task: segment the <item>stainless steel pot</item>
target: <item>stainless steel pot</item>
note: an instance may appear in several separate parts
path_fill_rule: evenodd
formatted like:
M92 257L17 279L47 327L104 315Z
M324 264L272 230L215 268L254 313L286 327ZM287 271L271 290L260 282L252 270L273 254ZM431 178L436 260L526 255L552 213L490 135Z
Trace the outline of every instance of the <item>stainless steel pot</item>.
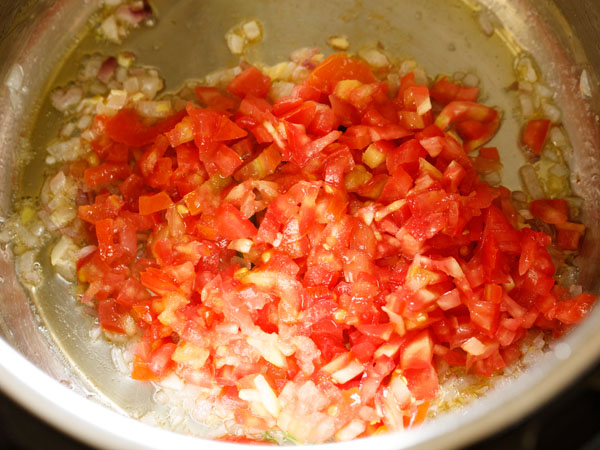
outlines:
M341 0L279 0L180 1L155 0L159 21L155 28L134 34L126 43L144 63L159 66L172 87L184 80L235 62L224 45L224 31L249 16L262 20L266 31L264 42L249 51L248 59L277 62L298 46L324 46L327 35L345 32L356 46L379 41L393 54L418 59L430 73L470 70L482 77L488 103L500 105L508 113L498 143L508 164L503 180L515 187L520 157L515 142L519 124L510 112L515 106L504 90L512 82L512 52L524 50L534 55L546 79L554 87L574 151L571 162L573 188L584 200L584 220L589 229L581 257L581 282L588 291L597 293L600 279L600 124L597 114L600 109L598 81L600 74L600 3L594 0L482 0L467 7L460 0L382 0L366 2ZM0 250L0 388L24 406L53 425L91 445L110 448L196 448L199 440L148 426L133 419L148 408L150 388L116 375L110 359L110 346L91 342L87 336L88 325L66 287L46 272L47 283L27 294L17 281L10 247ZM0 1L0 105L0 213L7 214L18 185L34 193L39 187L42 169L21 167L22 153L41 151L56 120L42 100L50 83L66 81L80 55L97 49L113 53L117 48L88 38L89 20L101 0ZM556 351L502 392L494 392L467 408L439 418L417 430L334 445L348 449L370 445L382 448L436 448L462 446L508 425L540 406L600 359L600 308L596 308L587 320L566 337ZM490 38L481 33L473 16L481 5L491 11L504 28ZM578 87L584 69L591 80L593 98L583 98ZM204 441L201 445L217 449L231 444Z

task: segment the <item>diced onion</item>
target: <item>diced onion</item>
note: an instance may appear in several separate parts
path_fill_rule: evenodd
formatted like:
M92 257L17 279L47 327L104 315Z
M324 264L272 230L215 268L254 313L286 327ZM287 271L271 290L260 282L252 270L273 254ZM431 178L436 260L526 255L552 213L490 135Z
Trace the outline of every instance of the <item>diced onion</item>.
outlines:
M366 49L361 49L357 54L374 68L379 69L389 67L389 61L386 55L380 51L371 47Z
M75 281L76 277L76 262L75 255L79 252L79 247L67 236L63 235L54 246L51 253L51 263L60 275L69 281Z
M248 253L251 249L253 245L253 241L249 239L235 239L237 240L232 240L229 244L227 248L233 250L243 253Z
M249 41L255 41L261 38L261 28L256 20L252 20L247 22L242 25L242 30Z
M83 89L78 86L72 86L66 89L58 89L52 92L50 97L52 105L59 111L63 112L72 107L78 104L82 100L83 94Z
M347 37L342 35L331 35L327 40L328 45L335 50L346 50L349 48L350 44Z
M534 106L533 101L531 95L524 93L520 93L518 97L521 109L522 115L526 118L533 116L534 112Z
M104 38L115 43L120 43L120 39L118 27L117 22L115 16L110 15L107 19L105 19L100 26L100 30Z
M235 55L239 55L243 52L245 43L244 38L235 32L232 31L227 33L225 37L227 45L231 53Z
M361 420L355 419L343 428L338 431L335 435L335 439L339 441L345 441L350 440L355 438L365 431L366 427L365 423Z
M520 168L519 172L525 188L533 200L541 199L545 197L545 194L540 182L537 177L535 170L532 165L525 165Z
M475 337L472 337L461 345L461 348L468 353L474 356L478 356L483 354L486 349L484 344L482 344L480 340Z
M533 83L537 81L538 78L532 60L528 56L524 56L517 59L516 64L516 68L519 79Z
M335 372L331 376L332 380L339 384L343 384L351 380L362 373L364 370L364 366L357 360L353 359L347 366Z

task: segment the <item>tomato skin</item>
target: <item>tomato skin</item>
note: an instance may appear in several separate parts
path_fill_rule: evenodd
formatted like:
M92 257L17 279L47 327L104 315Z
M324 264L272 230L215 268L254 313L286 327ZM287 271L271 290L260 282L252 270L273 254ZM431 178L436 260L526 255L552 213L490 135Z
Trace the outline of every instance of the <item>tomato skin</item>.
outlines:
M522 143L532 150L536 155L540 154L545 142L551 123L551 121L547 119L536 119L528 122L522 134Z
M243 98L249 95L261 98L265 98L270 90L271 80L268 76L262 74L259 69L253 66L250 66L231 81L227 87L228 91L240 98Z

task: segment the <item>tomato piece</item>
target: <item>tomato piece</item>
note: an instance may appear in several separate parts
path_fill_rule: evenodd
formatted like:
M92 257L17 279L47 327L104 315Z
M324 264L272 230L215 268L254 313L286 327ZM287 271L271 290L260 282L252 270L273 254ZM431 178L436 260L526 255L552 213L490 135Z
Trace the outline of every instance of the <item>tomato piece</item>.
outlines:
M131 109L122 109L117 114L106 121L106 133L113 141L133 146L143 146L152 143L156 135L155 131L149 126L142 122L141 118L135 110Z
M184 117L181 122L175 125L175 127L166 133L169 142L172 147L176 147L180 145L193 140L194 138L194 134L193 125L190 117Z
M262 179L274 173L281 162L281 155L274 144L267 147L255 158L251 161L247 163L235 172L234 177L237 181L242 181L253 178L256 179Z
M361 125L357 125L348 128L339 139L339 142L347 146L352 150L357 149L362 149L368 146L372 141L371 135L369 127Z
M595 301L595 297L589 294L583 293L571 299L561 301L557 303L556 314L556 318L562 322L568 324L573 324L578 323L586 317L590 310L592 305Z
M545 199L541 200L535 200L530 203L530 210L533 215L534 216L543 221L550 224L563 224L567 222L568 218L568 206L565 200L559 199Z
M244 98L249 95L261 98L265 98L269 91L271 84L271 79L267 76L262 74L258 68L251 66L236 76L227 86L228 91L240 98Z
M222 176L227 177L231 176L243 163L241 157L231 148L225 145L221 144L218 149L214 161L216 165L219 169Z
M453 101L446 105L437 117L434 124L444 131L451 123L467 120L472 120L480 122L491 122L498 117L498 112L494 109L478 103L467 101Z
M349 57L344 53L334 53L322 61L311 73L305 82L305 85L318 89L323 92L332 93L337 83L342 80L356 80L362 83L373 83L375 79L370 67L366 62L358 59Z
M248 437L228 435L227 435L214 439L216 440L226 442L237 443L249 445L275 445L275 443L266 440L258 439L253 439Z
M117 195L108 195L106 194L97 196L94 203L90 205L82 205L78 207L78 217L85 221L94 224L99 221L104 219L117 217L121 209L124 205L124 201Z
M169 365L173 364L171 358L177 347L175 343L166 343L152 352L150 364L149 362L148 366L149 370L157 377L162 377L167 370Z
M198 109L189 104L187 110L192 122L195 144L201 149L205 146L213 142L221 142L239 139L245 137L248 133L223 114L212 110L208 110Z
M306 102L291 110L287 112L281 116L281 118L290 122L303 125L308 128L315 116L317 108L315 102Z
M447 104L455 100L460 101L468 101L475 102L479 93L479 88L475 87L465 87L449 81L447 76L444 75L437 78L431 90L431 97L440 103Z
M257 230L250 220L244 218L239 210L229 203L223 203L218 209L216 215L216 222L218 231L224 238L232 240L252 237L257 235Z
M98 248L100 256L105 263L112 264L118 262L131 262L135 256L137 248L137 234L135 228L127 221L121 218L113 219L108 218L95 222L96 234L98 241Z
M146 215L151 214L155 212L161 211L166 209L173 204L170 196L165 192L163 191L155 195L139 196L139 213L142 215Z
M127 178L131 172L131 170L128 164L110 163L101 163L99 166L85 170L84 175L84 180L87 185L91 187L95 187L104 184L110 183Z
M124 316L123 318L124 313L120 309L115 299L111 298L108 298L103 300L99 300L97 309L98 319L100 324L103 329L116 333L125 334L125 330L123 324Z
M434 398L439 388L438 378L436 369L431 365L421 368L413 368L402 371L407 381L407 385L411 392L417 400L430 400Z
M282 97L275 101L272 106L273 114L278 117L280 117L289 112L299 107L304 104L304 100L301 97L287 96L286 97Z
M556 244L559 248L566 250L577 250L579 247L579 243L585 232L585 226L577 223L566 222L561 224L556 224L557 231Z
M413 185L413 180L407 172L400 165L393 175L387 179L379 199L380 202L386 203L390 203L400 199L405 198Z
M433 355L433 342L430 334L428 330L424 330L416 335L405 345L400 358L400 365L403 370L410 369L421 369L430 368Z
M292 90L292 97L299 98L305 101L314 101L316 102L320 100L321 96L321 91L313 87L306 85L295 85Z
M472 299L466 302L470 315L471 321L486 332L492 335L497 331L500 309L500 302L479 300Z
M317 103L314 117L308 126L307 131L317 136L323 136L329 133L335 129L337 129L337 121L333 109L326 105L319 103Z
M536 154L540 154L546 140L547 135L551 125L551 121L547 119L536 119L528 122L522 134L522 143L532 150Z
M208 107L215 110L224 111L235 109L237 103L234 99L224 96L217 87L196 86L195 91L196 97Z
M415 111L421 117L432 109L429 90L425 85L414 85L405 89L403 93L403 103L405 108L411 111Z

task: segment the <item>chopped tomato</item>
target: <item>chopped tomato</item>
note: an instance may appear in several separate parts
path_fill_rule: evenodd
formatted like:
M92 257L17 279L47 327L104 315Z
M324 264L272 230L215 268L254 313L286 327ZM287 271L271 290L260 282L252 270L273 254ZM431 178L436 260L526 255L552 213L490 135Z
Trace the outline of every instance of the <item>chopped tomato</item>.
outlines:
M121 334L125 333L123 322L124 322L124 316L119 306L113 298L107 298L98 302L98 319L101 326L106 330Z
M255 66L250 66L231 81L227 87L230 92L238 97L243 98L249 95L261 98L265 98L270 89L271 81L269 77L264 75Z
M565 200L559 199L546 199L544 200L535 200L530 203L530 210L533 215L544 222L551 224L563 224L567 222L568 218L568 206Z
M321 62L311 73L305 83L308 86L316 88L327 93L332 93L337 83L342 80L356 80L362 83L370 83L376 80L369 65L365 61L350 57L343 53L334 53Z
M475 102L479 93L479 88L475 87L465 87L452 82L451 82L446 75L438 77L431 90L431 97L435 100L443 104L447 104L455 100L460 101L468 101Z
M91 187L95 187L104 184L114 182L118 180L123 180L128 177L131 172L129 165L125 164L108 163L104 163L96 167L84 170L84 180L87 185Z
M577 223L565 222L566 223L556 224L557 231L556 244L559 248L566 250L577 250L579 247L579 243L585 232L585 226Z
M551 121L547 119L536 119L528 122L522 134L522 143L532 150L536 154L540 154L545 142L551 123Z
M257 234L257 229L248 219L244 218L239 210L230 204L224 202L217 211L215 219L216 221L218 233L225 237L227 239L238 239L252 237Z
M139 213L143 215L151 214L155 212L161 211L167 209L172 203L170 196L164 191L154 195L142 196L139 197Z
M531 201L529 221L506 188L489 186L481 177L501 169L499 149L482 146L497 133L502 118L498 110L476 102L479 89L463 87L442 76L432 85L418 85L412 72L401 77L398 95L390 95L386 81L379 80L365 61L338 52L322 61L292 93L273 102L267 99L272 81L252 65L235 77L226 88L196 87L197 105L189 103L183 111L157 124L142 118L132 109L94 119L93 159L77 162L81 179L78 213L91 252L77 263L78 282L88 283L81 301L96 306L101 328L137 339L132 371L133 379L159 382L173 374L192 384L216 390L214 401L234 418L236 425L257 435L274 423L302 443L357 437L385 428L402 429L422 422L439 389L438 368L447 364L486 378L519 359L522 340L532 326L560 335L587 316L596 298L586 293L571 298L569 290L556 284L554 260L567 259L579 246L586 226L569 221L568 203L560 198ZM546 138L548 123L533 120L524 135L524 143L537 152Z

